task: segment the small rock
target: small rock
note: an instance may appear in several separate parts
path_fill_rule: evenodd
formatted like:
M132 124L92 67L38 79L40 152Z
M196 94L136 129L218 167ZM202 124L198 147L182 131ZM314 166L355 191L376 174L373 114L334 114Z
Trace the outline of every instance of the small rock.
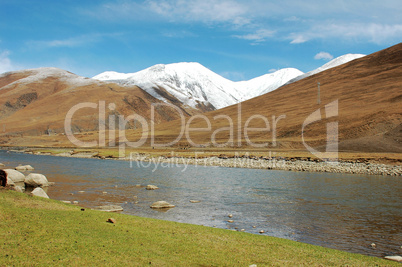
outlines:
M260 230L259 233L261 233L261 234L266 232L264 230Z
M402 256L394 255L396 256L386 256L383 258L390 260L400 262L402 262Z
M142 185L139 184L135 185L135 187L142 187L140 186Z
M81 211L85 211L85 208L81 208Z
M146 190L154 190L158 189L158 187L154 185L147 185L146 188Z
M172 208L176 206L174 205L173 205L165 201L156 201L158 202L154 202L150 207L154 209L159 209Z
M114 224L116 223L116 220L113 218L109 218L108 217L107 222Z
M244 229L239 230L242 232L243 232L246 230Z
M251 226L254 228L256 228L256 226Z
M78 191L78 193L85 193L85 191ZM71 194L73 194L72 192Z
M227 220L227 222L232 223L235 221L233 220Z
M30 165L20 165L16 167L15 166L15 170L20 171L31 171L35 169Z
M376 248L376 244L375 243L371 243L371 245L369 245L373 248Z
M234 216L231 214L229 214L228 217L231 218Z
M2 168L6 166L2 163L0 163L0 168Z
M31 193L31 195L45 198L49 198L45 191L42 188L38 187L34 189Z
M73 204L78 204L80 202L76 201L73 201Z
M190 203L200 203L202 201L198 200L190 200Z
M112 212L123 211L123 208L121 206L115 205L107 205L103 206L99 206L94 209L107 212Z
M71 201L62 200L61 202L68 204L71 204Z
M107 192L102 192L102 194L107 194Z
M257 267L257 265L255 264L251 264L253 265L249 265L249 267Z
M69 193L69 195L74 195L74 193Z

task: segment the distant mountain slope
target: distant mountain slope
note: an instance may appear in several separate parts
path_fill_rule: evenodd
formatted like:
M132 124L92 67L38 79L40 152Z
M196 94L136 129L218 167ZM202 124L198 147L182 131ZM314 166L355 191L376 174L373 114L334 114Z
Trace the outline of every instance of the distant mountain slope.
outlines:
M263 132L250 130L247 134L251 142L259 144L268 143L267 152L272 148L304 149L302 134L303 125L309 116L318 110L318 120L314 123L309 124L304 130L304 139L308 145L324 151L327 138L327 122L338 122L339 138L339 147L341 151L386 152L402 152L401 126L402 122L402 43L392 47L326 70L293 83L285 85L276 90L241 103L241 111L239 115L237 105L231 106L205 114L211 123L211 130L194 132L189 135L193 144L201 144L205 147L214 147L212 135L216 143L228 146L239 147L239 141L242 146L249 146L243 132L238 141L237 129L244 129L246 122L251 122L246 126L254 128L267 129ZM173 121L168 123L163 123L156 128L155 140L174 140L178 135L180 121ZM326 118L327 114L326 105L338 100L338 108L331 118ZM192 120L191 128L206 128L205 119ZM321 82L320 105L317 101L317 81ZM276 123L276 136L277 146L273 146L273 127ZM228 126L233 126L235 131L233 137L230 134ZM180 144L185 145L192 144L183 138ZM282 119L275 123L273 119L283 115ZM269 122L268 129L266 122L259 117L264 116ZM256 114L260 116L251 121L247 121ZM219 120L214 119L221 115L227 116ZM137 136L139 132L133 131L131 136ZM217 134L213 135L214 131L219 130ZM231 119L226 119L228 115Z
M51 132L64 133L64 122L67 112L74 106L81 103L92 103L99 104L99 101L105 101L106 113L106 122L108 126L108 115L122 115L126 117L133 114L138 114L150 121L151 103L163 103L136 86L123 87L113 83L104 82L78 76L72 73L56 68L40 68L6 73L0 75L0 115L1 139L17 135L39 135ZM83 108L74 115L72 129L77 132L84 132L99 129L99 111L93 108ZM155 123L177 119L179 115L168 108L162 106L155 109ZM186 116L198 113L199 111L177 104ZM127 124L127 128L135 128L135 122L131 121ZM108 104L115 104L115 110L108 109Z
M328 69L333 68L351 61L365 56L367 56L363 54L347 54L336 58L332 60L320 67L316 69L309 72L305 73L290 80L286 83L289 84L305 78L321 72Z

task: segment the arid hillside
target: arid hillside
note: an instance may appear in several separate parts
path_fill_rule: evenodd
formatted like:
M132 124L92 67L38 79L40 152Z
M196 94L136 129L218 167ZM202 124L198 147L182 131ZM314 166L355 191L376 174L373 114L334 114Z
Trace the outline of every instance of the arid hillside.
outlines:
M5 73L0 76L0 129L1 143L7 143L11 138L60 134L65 132L64 125L66 116L73 107L77 107L77 111L73 113L71 129L75 132L82 132L95 131L99 129L99 114L101 114L101 121L109 128L109 116L114 116L115 128L118 128L118 116L123 115L126 119L129 115L138 114L147 121L151 120L151 103L163 103L136 86L123 87L116 84L97 81L75 75L66 71L54 68L41 68L29 70ZM172 120L178 118L178 113L171 108L164 106L155 107L154 119L156 123ZM189 116L200 111L178 104L179 108L185 116ZM139 127L140 123L133 120L126 123L126 129ZM82 106L76 106L81 102ZM103 107L104 112L100 113Z
M197 118L187 123L187 128L204 128L204 130L193 130L184 135L176 145L192 147L198 145L205 147L214 147L221 145L228 147L252 147L256 144L269 148L300 149L305 149L306 145L324 151L328 135L333 134L337 127L339 146L340 151L385 152L402 152L401 124L402 120L402 43L389 48L325 71L288 85L282 87L272 92L241 103L241 107L237 105L232 106L205 114L206 118ZM186 126L179 121L167 122L156 127L155 138L157 143L163 144L175 139L181 134L179 130ZM139 131L132 131L132 140L139 138ZM314 113L316 122L308 123L308 117ZM332 122L330 130L327 135L327 124ZM318 83L320 83L320 93L318 97ZM306 124L303 131L304 143L302 137L303 124ZM259 128L264 130L246 129L244 128ZM209 130L207 120L212 124ZM233 128L232 133L228 128Z

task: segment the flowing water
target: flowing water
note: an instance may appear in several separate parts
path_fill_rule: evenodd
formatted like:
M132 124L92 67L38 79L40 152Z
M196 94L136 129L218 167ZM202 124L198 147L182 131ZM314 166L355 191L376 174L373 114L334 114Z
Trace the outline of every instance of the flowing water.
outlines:
M366 176L340 174L295 172L214 167L192 166L175 166L166 164L162 167L146 163L133 163L132 169L128 161L69 158L0 152L0 161L10 167L29 164L36 168L34 172L45 174L48 180L57 184L48 188L50 198L61 200L78 201L79 205L90 208L100 205L117 204L123 207L126 214L229 229L243 229L247 232L257 234L263 229L266 235L284 238L361 254L376 256L402 254L402 185L400 177ZM152 203L163 199L177 207L163 212L149 208ZM158 186L158 190L144 190L149 183ZM370 243L376 243L376 248L371 248ZM190 199L201 202L191 204ZM232 214L233 218L229 219L228 214Z

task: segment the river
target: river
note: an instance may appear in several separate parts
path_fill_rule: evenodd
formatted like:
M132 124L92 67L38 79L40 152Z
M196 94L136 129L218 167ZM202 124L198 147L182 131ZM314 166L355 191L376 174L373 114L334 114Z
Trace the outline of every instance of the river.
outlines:
M61 200L78 201L79 205L90 208L100 205L117 204L123 207L126 214L228 229L244 230L250 233L258 234L260 230L264 230L266 235L289 239L351 252L380 257L402 253L402 184L399 177L385 176L364 176L343 174L296 172L216 167L163 165L156 168L152 163L132 163L125 161L69 158L40 155L33 155L0 151L0 162L9 167L14 167L20 164L31 164L35 169L34 173L42 173L55 185L48 188L49 198ZM163 199L177 207L163 212L149 208L152 203ZM149 183L158 186L159 190L144 190ZM370 243L376 243L376 248L371 248ZM198 200L200 203L191 203L190 200Z

